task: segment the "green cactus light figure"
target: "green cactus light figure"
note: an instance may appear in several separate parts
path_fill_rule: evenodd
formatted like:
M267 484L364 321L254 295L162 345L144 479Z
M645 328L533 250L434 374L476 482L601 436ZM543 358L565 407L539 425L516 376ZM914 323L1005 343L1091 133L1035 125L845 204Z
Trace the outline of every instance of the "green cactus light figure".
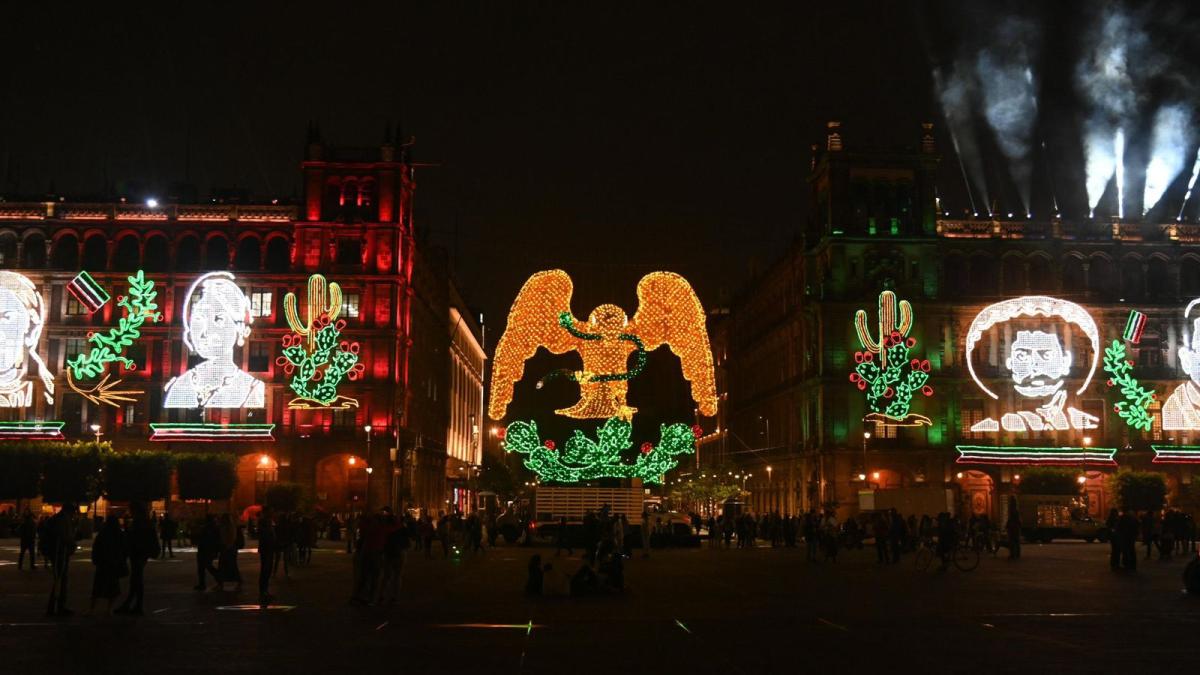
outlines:
M926 396L933 395L933 389L928 385L930 362L926 359L910 358L910 351L916 346L916 339L908 336L912 328L913 312L909 302L902 300L898 301L894 292L887 290L879 295L877 333L873 336L868 327L868 316L866 310L857 310L855 317L855 328L863 350L855 353L856 367L848 378L861 391L865 391L870 411L863 420L890 426L926 426L931 424L930 418L910 412L912 398L917 391Z
M294 333L282 337L282 355L276 361L291 378L288 385L298 397L289 402L289 408L350 408L358 406L358 400L338 395L337 388L344 379L357 380L366 369L359 361L359 344L340 339L347 322L337 319L341 309L341 289L337 283L330 283L320 273L309 277L305 319L302 323L298 314L296 295L290 292L285 295L284 304L285 318Z

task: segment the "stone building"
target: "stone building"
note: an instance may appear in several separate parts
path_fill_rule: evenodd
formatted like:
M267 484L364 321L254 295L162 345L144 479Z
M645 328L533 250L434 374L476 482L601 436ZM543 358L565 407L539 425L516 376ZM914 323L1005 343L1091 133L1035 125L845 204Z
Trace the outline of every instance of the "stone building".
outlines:
M739 295L714 340L726 382L724 420L705 460L735 463L749 478L750 508L795 513L826 504L848 515L860 508L860 493L915 487L944 488L962 511L1000 515L1004 495L1017 491L1022 470L1047 461L1046 448L1075 448L1076 454L1052 461L1077 472L1091 514L1103 515L1112 503L1103 479L1118 466L1162 470L1175 497L1190 493L1191 464L1174 462L1150 446L1188 446L1197 430L1163 430L1159 401L1150 405L1151 429L1132 429L1112 408L1124 399L1103 369L1103 348L1116 341L1124 344L1141 385L1155 390L1160 401L1190 377L1178 359L1179 348L1190 344L1195 316L1183 316L1189 301L1200 296L1200 226L1177 222L957 219L938 211L934 178L939 158L928 125L915 149L897 152L856 149L833 122L824 148L815 149L809 180L814 209L793 247ZM850 378L862 347L854 326L856 310L866 310L869 332L876 332L879 297L885 289L912 304L912 357L929 361L932 396L914 395L911 411L929 418L926 426L895 426L871 417L867 397ZM1014 412L1024 404L1011 363L1026 341L1048 336L1065 351L1070 370L1059 385L1069 398L1056 404L1072 422L1020 429ZM1095 324L1094 330L1055 316L1021 314L1017 297L1048 296L1082 308ZM985 308L1005 301L1012 314L976 336L970 335L973 320ZM1139 342L1121 339L1132 309L1148 317ZM958 446L980 446L980 450L961 453Z
M239 509L255 502L273 481L295 481L310 487L321 509L343 511L390 504L437 510L445 506L446 436L450 415L447 326L450 294L445 266L437 255L418 250L411 216L416 177L405 147L388 139L379 148L353 149L330 147L311 131L301 168L304 192L299 204L153 203L0 202L0 267L30 279L45 307L45 327L36 348L55 387L53 396L0 411L0 420L60 420L66 439L90 439L97 433L120 449L235 452L239 457L239 484L232 504ZM282 357L284 342L296 335L285 310L285 295L296 294L300 322L319 323L308 300L310 276L319 274L342 289L337 315L346 349L354 348L361 370L337 384L338 398L328 406L303 401L292 388L293 376ZM163 407L171 399L164 389L179 377L182 383L208 359L194 341L184 344L197 308L185 306L197 280L229 280L221 297L239 332L223 381L250 381L253 394L240 406L207 405L201 393L194 407ZM155 284L161 322L147 322L126 354L132 365L109 364L107 375L133 394L114 406L81 396L68 380L67 361L89 350L88 335L110 330L123 316L116 304L138 269ZM112 298L94 311L67 288L82 269ZM179 433L157 433L152 423Z

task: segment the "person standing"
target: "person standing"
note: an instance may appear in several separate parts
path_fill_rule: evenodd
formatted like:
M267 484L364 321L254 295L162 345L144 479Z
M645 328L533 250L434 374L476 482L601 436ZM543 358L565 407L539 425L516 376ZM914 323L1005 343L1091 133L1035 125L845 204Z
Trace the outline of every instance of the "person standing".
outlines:
M555 555L557 558L562 550L566 550L569 556L573 556L573 549L570 543L567 530L567 518L564 516L559 519L558 527L555 533L555 544L556 548Z
M1110 569L1117 572L1121 566L1121 553L1122 547L1121 538L1121 534L1119 530L1120 516L1117 508L1111 508L1106 520L1106 528L1108 528L1110 548Z
M35 543L37 530L37 526L30 512L26 510L19 525L18 532L20 540L20 551L18 561L18 570L23 569L23 563L26 552L28 551L30 557L31 567L31 571L36 570L36 559L37 557Z
M395 605L402 582L402 575L406 552L410 545L408 528L391 513L387 511L384 520L384 527L385 539L383 555L383 576L376 604L386 603Z
M811 562L816 562L819 545L819 521L815 509L811 509L804 518L803 529L803 535L806 546L806 561Z
M217 590L223 590L224 582L233 582L237 591L241 589L242 580L238 566L238 546L239 529L229 513L224 513L221 518L219 526L220 548L217 567L218 575Z
M277 545L276 533L271 506L264 506L260 514L258 525L258 551L260 563L260 569L258 589L260 607L264 609L275 599L269 592L269 583L274 568Z
M1152 550L1154 542L1155 521L1155 517L1152 511L1147 510L1142 517L1141 522L1141 533L1146 552L1145 559L1149 560L1152 555Z
M876 512L873 517L872 527L877 555L877 563L883 564L890 563L890 559L888 551L888 541L889 525L885 520L883 514Z
M1138 558L1136 549L1139 530L1139 522L1132 510L1126 510L1120 517L1118 521L1117 530L1121 551L1121 564L1124 569L1130 571L1136 571Z
M100 531L93 541L91 559L94 566L93 583L89 613L94 613L97 600L102 599L107 601L106 613L112 613L113 602L120 594L120 578L127 575L125 538L116 515L110 514L106 518Z
M642 558L649 558L652 544L652 536L650 524L650 517L649 512L644 510L641 519L641 532Z
M174 550L173 545L178 533L178 522L170 516L169 511L165 511L163 515L160 527L162 542L162 549L159 556L167 556L174 559Z
M197 546L197 552L196 557L198 580L194 590L203 592L207 587L207 574L211 574L220 589L220 576L213 564L220 552L220 534L214 516L207 515L196 542Z
M900 557L907 534L907 528L904 520L894 507L890 511L891 522L889 530L889 537L891 552L891 562L894 564L900 562Z
M354 553L354 548L357 537L357 533L359 520L353 512L347 518L345 523L346 535L346 553L350 554Z
M44 558L49 559L53 572L53 581L47 607L47 616L69 616L73 614L66 606L70 559L76 549L75 539L76 533L76 519L77 508L74 503L66 502L58 512L45 521L44 544Z
M145 505L134 501L131 505L133 518L126 532L126 543L129 561L130 585L128 596L115 613L139 616L143 615L144 587L144 572L148 559L158 557L160 550L153 523L149 519Z
M1021 554L1021 542L1022 528L1017 501L1015 496L1010 496L1008 503L1008 512L1006 524L1006 532L1008 540L1009 552L1009 559L1019 559Z

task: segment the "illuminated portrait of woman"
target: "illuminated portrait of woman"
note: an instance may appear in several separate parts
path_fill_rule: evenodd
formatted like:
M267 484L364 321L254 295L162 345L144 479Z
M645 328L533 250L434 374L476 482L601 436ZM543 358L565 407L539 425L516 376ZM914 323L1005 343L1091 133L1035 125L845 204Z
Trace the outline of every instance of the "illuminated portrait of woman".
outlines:
M10 271L0 271L0 407L13 408L29 407L33 401L34 381L29 378L29 368L31 360L36 367L36 376L41 383L45 400L52 405L54 393L54 379L37 350L45 322L46 314L42 297L32 282L24 276Z
M164 408L264 408L264 384L238 367L234 361L234 349L244 345L251 332L252 317L250 300L236 283L233 275L227 272L211 272L198 278L189 289L183 302L184 343L190 351L201 357L203 361L166 384Z

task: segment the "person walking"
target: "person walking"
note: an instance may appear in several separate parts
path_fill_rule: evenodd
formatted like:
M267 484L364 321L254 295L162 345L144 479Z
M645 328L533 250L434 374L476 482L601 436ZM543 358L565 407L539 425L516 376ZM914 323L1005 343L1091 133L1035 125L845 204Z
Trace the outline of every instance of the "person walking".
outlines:
M160 548L153 524L149 518L145 504L138 502L131 502L132 520L127 529L125 536L129 563L130 584L128 596L115 613L139 616L143 615L144 589L144 571L148 560L159 556Z
M872 520L872 527L877 555L877 563L882 564L891 563L888 548L888 544L889 524L885 522L883 514L879 513L875 513Z
M53 580L47 607L47 616L69 616L74 613L66 607L70 559L76 549L75 537L77 529L76 520L77 507L74 503L66 502L58 512L45 521L45 530L42 536L43 542L43 558L49 560L53 573Z
M220 551L220 535L214 515L207 515L196 542L197 548L196 559L198 580L194 590L204 592L207 588L207 575L211 574L220 589L220 575L213 563L218 558Z
M806 546L806 561L811 562L816 562L819 548L819 520L815 510L811 508L804 518L803 531L803 535Z
M274 515L270 506L264 506L259 516L258 523L258 552L260 564L259 582L258 586L260 607L264 609L275 599L269 592L269 585L275 564L275 557L277 553L277 538L274 520Z
M1146 551L1145 560L1151 559L1155 536L1154 537L1156 521L1154 513L1148 510L1143 515L1141 521L1141 532L1142 538Z
M121 529L119 521L115 515L111 514L106 517L100 531L93 541L91 558L94 568L92 592L89 613L94 613L97 600L103 599L107 602L106 613L112 613L114 600L120 595L120 578L127 575L125 536Z
M18 529L20 544L20 551L18 561L18 570L23 569L24 558L27 551L30 557L31 571L36 570L36 559L37 557L35 543L37 530L37 525L34 520L32 514L26 509Z

